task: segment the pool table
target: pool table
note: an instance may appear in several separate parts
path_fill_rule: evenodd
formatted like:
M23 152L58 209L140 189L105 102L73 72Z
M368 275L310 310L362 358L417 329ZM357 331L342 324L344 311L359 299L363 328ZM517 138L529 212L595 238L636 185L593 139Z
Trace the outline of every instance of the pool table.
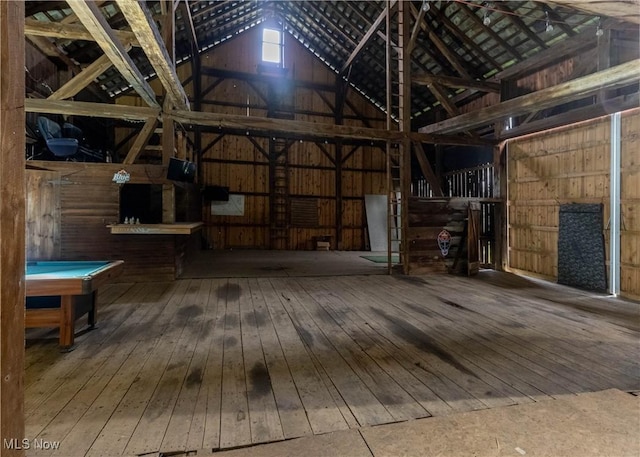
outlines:
M74 345L75 320L86 313L88 314L88 323L91 329L95 326L97 315L96 302L98 288L119 274L122 270L123 260L115 261L43 261L27 262L25 279L27 302L25 317L25 328L44 327L59 327L60 331L59 341L62 350L70 350Z

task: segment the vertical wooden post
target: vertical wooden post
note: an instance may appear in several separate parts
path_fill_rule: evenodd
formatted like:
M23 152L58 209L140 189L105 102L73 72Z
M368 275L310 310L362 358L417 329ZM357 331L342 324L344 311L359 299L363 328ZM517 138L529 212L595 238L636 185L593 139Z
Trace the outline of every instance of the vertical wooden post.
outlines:
M501 202L496 204L495 208L494 221L495 244L494 249L494 268L499 271L505 271L508 267L508 240L507 235L508 229L507 225L508 221L507 213L508 209L507 180L507 143L503 142L494 147L493 163L494 171L493 184L494 198L500 198Z
M168 166L170 158L174 156L175 144L175 129L173 120L169 118L165 115L170 112L172 107L165 90L165 98L163 106L162 119L162 161L163 165ZM166 14L164 14L163 23L162 34L165 45L173 62L175 62L175 54L174 15L173 2L166 2ZM175 222L175 186L171 183L162 185L162 223L171 223ZM160 3L164 4L164 0Z
M398 38L399 104L399 120L400 130L407 135L411 130L411 96L410 53L409 46L411 34L410 21L410 2L399 1L397 5L398 9ZM411 177L411 142L406 135L400 144L401 150L401 196L402 228L401 233L402 247L400 251L403 261L403 270L405 274L409 274L409 256L408 233L409 207L408 203L410 195Z
M335 213L336 241L335 250L342 250L343 240L343 203L342 180L343 154L342 147L343 149L342 141L338 140L335 145L335 190L336 204Z
M385 58L386 66L385 82L386 96L386 129L391 131L392 125L392 87L392 70L391 47L391 1L387 0L386 5L387 13L385 18L386 32ZM387 240L388 274L392 274L393 270L392 254L391 225L391 219L393 216L392 192L395 192L393 181L391 151L391 142L387 139L385 148L386 170L387 194Z
M342 181L343 153L343 145L342 140L337 140L335 146L335 195L336 199L335 218L336 241L335 250L341 250L343 246L343 204ZM337 75L335 87L335 121L336 125L342 125L344 121L343 116L344 110L344 106L348 85L343 82L341 75Z
M197 47L192 51L196 54L192 59L192 82L194 102L193 109L199 113L202 109L202 90L201 85L202 79L201 72L200 59ZM197 160L198 171L197 176L199 181L203 175L202 168L202 131L201 126L197 125L194 130L194 160Z
M175 140L174 122L163 115L162 134L162 161L163 165L168 166L170 158L174 156ZM175 222L175 189L173 183L163 184L162 191L162 223L171 223ZM163 110L166 113L170 108L166 99Z
M613 31L609 28L602 30L603 34L597 38L597 42L598 60L597 71L605 70L619 63L618 59L616 46L612 46L612 35ZM601 102L615 96L616 92L615 90L602 90L597 96L597 102Z
M2 456L24 456L23 450L9 448L4 444L15 438L18 446L25 437L24 420L24 312L25 300L24 277L25 253L25 123L24 100L25 87L24 76L25 61L24 34L24 2L0 1L0 99L0 186L2 193L0 200L0 443Z

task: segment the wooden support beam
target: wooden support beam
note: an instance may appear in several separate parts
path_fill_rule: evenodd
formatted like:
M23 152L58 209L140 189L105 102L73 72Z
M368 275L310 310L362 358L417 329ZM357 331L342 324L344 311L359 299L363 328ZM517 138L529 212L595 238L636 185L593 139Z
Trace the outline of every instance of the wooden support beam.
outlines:
M172 111L169 115L175 120L187 125L189 124L216 127L223 133L222 129L227 129L241 131L270 131L276 133L294 135L301 135L311 138L331 138L377 140L389 140L393 142L398 142L404 139L426 143L462 145L494 145L494 141L470 138L460 136L430 135L417 132L400 132L400 131L341 125L325 124L303 121L298 121L208 112Z
M92 117L123 119L136 120L145 120L151 117L158 116L160 110L155 108L147 107L137 107L133 106L73 101L61 100L35 99L24 99L25 112L74 115Z
M60 23L66 24L70 24L76 22L79 20L76 14L74 13L70 13L70 14L64 17L60 20ZM106 0L93 0L95 4L99 7L101 7L105 2L106 4Z
M429 184L431 188L434 197L440 197L444 196L442 189L440 185L440 181L434 172L432 167L428 160L422 144L418 142L413 143L415 154L424 177Z
M421 128L420 133L455 133L488 125L507 117L519 116L533 111L545 109L564 103L579 99L598 92L604 88L611 89L624 86L640 80L640 74L638 70L640 63L640 58L581 78L553 86L539 91L514 98L486 108L463 114L454 118L435 123Z
M336 242L335 249L342 250L343 246L343 232L344 228L343 213L343 165L343 145L341 141L337 141L335 148L335 158L333 162L335 166L335 180L334 178L336 203L335 206L335 220Z
M95 41L94 37L82 24L66 24L55 22L45 22L30 18L25 18L25 35L30 36L36 36L74 40ZM130 44L135 47L141 46L133 32L122 30L114 30L113 32L121 42Z
M640 94L635 93L601 101L593 105L588 106L572 110L556 115L524 123L511 129L500 131L498 137L501 140L512 138L532 133L539 132L607 115L613 112L620 112L636 108L640 105Z
M409 207L408 203L411 190L412 173L411 168L411 141L408 136L411 131L411 56L409 50L411 31L410 25L411 15L411 6L415 12L415 7L409 2L399 2L397 18L398 24L398 52L398 124L400 132L405 135L399 145L401 163L400 165L401 225L401 242L399 250L404 274L410 274L410 266L409 255L410 247L408 242L409 224Z
M133 164L141 152L147 144L149 140L153 134L158 123L157 117L154 116L147 119L145 124L139 133L131 148L128 153L123 162L125 164Z
M225 134L220 134L206 145L205 147L201 149L201 158L210 150L221 140L224 138ZM264 149L261 146L260 149ZM268 154L265 155L268 156Z
M345 153L342 157L342 163L344 164L361 146L362 148L362 145L355 145L346 155Z
M558 4L573 9L586 12L598 16L602 16L613 17L626 22L640 24L640 1L636 0L538 0L543 3Z
M189 109L188 98L181 84L176 72L173 61L165 45L155 22L144 2L125 0L115 0L130 25L156 73L174 106L182 110ZM173 10L169 13L173 16Z
M460 112L453 102L449 99L445 90L436 82L431 82L428 86L432 93L451 117L457 116Z
M266 158L265 159L269 160L269 154L268 150L267 150L251 136L247 136L247 138L262 155ZM217 139L221 139L223 135L218 138L217 138L215 142L217 142ZM214 142L211 143L215 144Z
M24 71L25 65L25 42L22 38L25 10L25 2L4 1L0 3L0 118L0 151L2 158L0 165L0 187L2 191L0 202L0 442L2 456L19 457L25 455L20 441L25 437L24 392L24 363L25 359L24 338L25 280L25 214L26 210L25 185L25 118L23 106L25 87ZM13 439L17 441L17 448L11 449L4 444Z
M335 105L323 92L315 90L316 93L322 100L327 106L331 112L336 113L336 109L337 109Z
M409 56L413 51L417 38L421 28L421 24L424 22L426 12L425 12L424 8L420 8L414 22L414 24L409 41L407 49Z
M187 28L189 32L188 35L189 38L192 56L192 60L200 62L199 49L199 45L196 31L192 16L191 11L189 7L188 0L185 0L180 2L179 6L181 10L185 24L185 28Z
M412 75L412 80L413 84L428 85L435 83L445 86L451 87L473 89L485 92L500 92L500 83L489 81L479 81L475 80L441 75L425 74Z
M162 122L162 162L163 166L168 166L170 159L174 157L175 149L175 127L174 120L163 113ZM162 223L174 223L176 214L175 197L175 187L173 183L169 183L162 186ZM169 102L167 98L163 108L165 112L169 110Z
M103 51L111 60L121 74L150 107L159 107L154 91L137 68L120 41L97 6L91 2L86 2L83 0L69 0L68 3L83 24L94 37L97 43Z
M495 205L494 214L494 225L493 230L495 235L494 256L494 268L499 271L505 271L508 266L508 250L509 250L507 233L508 229L507 187L507 168L506 141L495 146L493 152L493 166L494 168L492 185L494 194L493 197L501 199L502 203Z
M315 145L327 158L331 163L335 165L336 164L336 160L334 158L328 150L323 144L316 142Z
M103 54L81 72L67 82L55 92L47 98L51 100L60 100L72 97L93 82L99 75L103 73L113 65L109 57Z
M385 7L385 10L381 13L368 30L362 38L359 43L356 47L352 52L345 63L342 67L339 73L342 74L349 68L357 56L360 52L366 45L372 36L377 33L378 29L389 13L388 8ZM396 0L391 0L389 7L392 8L396 4Z

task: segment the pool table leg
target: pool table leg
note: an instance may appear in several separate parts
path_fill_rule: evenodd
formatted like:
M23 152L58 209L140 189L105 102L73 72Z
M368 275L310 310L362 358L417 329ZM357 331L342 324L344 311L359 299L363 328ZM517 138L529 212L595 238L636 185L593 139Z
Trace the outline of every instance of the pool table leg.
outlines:
M94 329L96 327L97 315L97 298L98 300L97 290L92 293L91 306L88 312L88 324L90 329Z
M62 350L70 350L74 343L74 333L75 311L75 301L73 295L61 295L61 311L60 332L59 343Z

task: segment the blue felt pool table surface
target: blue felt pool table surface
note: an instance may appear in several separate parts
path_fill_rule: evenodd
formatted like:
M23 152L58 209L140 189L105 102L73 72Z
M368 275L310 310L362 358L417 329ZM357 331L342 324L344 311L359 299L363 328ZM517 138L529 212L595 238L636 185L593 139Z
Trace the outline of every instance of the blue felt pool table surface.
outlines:
M61 278L76 278L89 276L103 268L111 262L106 261L43 261L39 262L28 262L26 266L26 275L31 278L35 278L46 275L47 276Z
M26 296L65 295L78 295L92 293L101 285L118 275L122 269L123 260L111 261L100 261L42 261L26 262Z

